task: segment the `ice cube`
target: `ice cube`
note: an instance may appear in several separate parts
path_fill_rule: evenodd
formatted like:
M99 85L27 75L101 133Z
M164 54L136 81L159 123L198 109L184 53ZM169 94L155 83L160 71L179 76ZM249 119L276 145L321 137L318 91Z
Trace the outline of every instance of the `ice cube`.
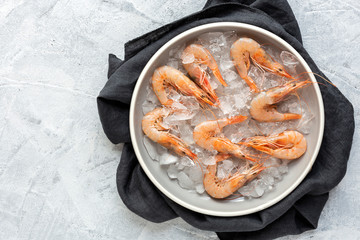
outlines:
M262 174L261 176L261 180L264 184L268 186L272 186L275 182L273 177L268 174Z
M198 194L203 194L205 191L205 187L204 189L203 183L199 183L201 184L197 184L195 188L196 190L196 192L200 193Z
M187 107L182 104L182 103L175 101L171 106L172 108L180 110L187 110Z
M179 171L176 166L175 164L171 164L171 166L170 164L167 170L167 173L170 179L176 179L178 175Z
M309 134L311 131L311 123L315 117L312 113L305 113L302 118L301 117L298 127L298 129L296 129L305 135Z
M183 54L181 57L183 65L184 64L189 64L194 62L195 61L195 57L194 55L190 53L185 53L187 54Z
M265 167L277 167L281 165L281 160L277 158L273 157L269 157L271 158L268 158L264 164Z
M247 95L239 94L232 95L234 96L235 104L234 102L234 107L237 109L241 109L246 108L246 105L248 101L248 97L250 96L250 91Z
M214 43L209 46L209 50L211 51L213 56L215 59L219 57L220 55L221 57L221 50L222 50L218 43Z
M234 97L232 96L224 96L219 98L220 104L220 108L224 115L229 114L234 110Z
M158 155L160 155L167 154L169 150L163 146L159 144L156 144L156 150ZM160 159L159 157L158 159Z
M274 123L274 127L273 127L271 132L269 134L273 135L274 134L279 134L291 128L290 125L293 123L290 121L288 122L280 122Z
M265 75L264 70L261 69L257 67L253 66L251 66L250 70L248 72L248 76L252 78L259 86L263 86L261 85L263 84L265 79Z
M265 171L271 176L274 178L278 179L282 179L282 177L277 167L271 167L264 170Z
M238 132L238 128L237 124L235 125L229 125L224 127L222 131L226 138L230 138L230 136L237 133Z
M183 51L184 51L185 47L185 43L180 45L179 45L172 48L169 52L169 57L171 58L180 59Z
M243 122L239 124L236 125L237 129L235 130L237 131L231 134L235 135L231 137L233 138L232 142L236 143L243 140L248 137L254 136L254 134L252 130L249 126L249 121L248 119Z
M190 125L187 124L183 124L178 126L179 127L180 137L183 141L189 145L193 144L195 143L193 139L193 130Z
M169 93L167 95L169 99L171 99L178 102L180 99L182 95L179 92L172 88L167 88L167 90L165 90Z
M280 53L280 57L282 61L284 66L290 67L294 67L292 66L299 64L299 62L295 55L294 55L291 53L287 51L283 51Z
M250 92L250 90L248 86L246 85L244 81L239 78L231 82L226 82L228 83L228 87L225 87L223 91L222 91L224 95L231 95L238 94L243 91L241 90L244 89L249 92Z
M201 110L193 113L195 113L195 116L190 120L191 124L191 126L195 126L205 121L211 120L215 117L212 114L218 115L218 110L206 111Z
M201 35L198 37L198 41L204 45L208 45L212 43L216 43L223 33L221 32L208 32L210 33L205 33Z
M185 156L183 157L181 157L180 160L180 164L186 167L190 167L195 165L194 161L189 158L190 157Z
M209 80L210 85L214 90L218 88L219 85L216 79L215 81L215 78L211 77Z
M240 132L236 132L232 134L228 137L227 137L231 142L236 143L240 142L243 138L244 137Z
M143 115L144 113L144 115L151 111L155 108L155 105L153 103L146 101L142 104Z
M179 162L175 163L176 168L179 170L183 170L185 167L181 162L180 160Z
M235 71L228 69L223 72L223 77L225 81L226 82L228 83L233 81L234 80L238 78L238 74Z
M225 58L221 58L220 62L219 66L220 64L221 71L222 69L225 73L225 71L234 67L233 61L230 60Z
M284 164L280 166L279 165L278 169L281 174L284 174L288 172L288 168L287 164Z
M289 112L294 113L298 113L299 115L302 111L301 106L298 102L292 102L288 104L288 106Z
M160 103L158 99L152 89L153 88L148 87L147 90L147 95L146 100L149 102L153 103L155 105L161 104Z
M227 42L230 47L238 38L239 38L236 32L234 31L227 31L229 32L224 32L223 34L226 39Z
M205 152L208 154L202 154L204 155L198 154L198 156L200 161L205 165L212 165L216 164L216 160L214 155L213 155L208 152Z
M143 141L145 147L151 159L159 161L158 160L158 156L156 143L155 143L150 139L146 136L144 136Z
M159 164L162 165L167 165L172 164L177 162L179 158L176 156L172 154L167 152L168 153L165 153L161 155L160 154L159 160Z
M199 110L200 108L200 107L199 103L195 97L191 96L182 96L179 101L181 102L181 103L185 108L186 109L190 111L192 111Z
M189 178L196 184L202 183L203 177L201 169L199 165L195 165L195 166L188 168L187 171Z
M246 187L249 187L244 189L248 190L246 191L247 195L256 198L261 197L264 193L266 188L267 187L263 185L265 184L260 183L262 182L258 180L253 180L253 181L249 183Z
M217 173L217 177L221 179L224 178L229 177L234 166L233 162L230 160L225 160L218 164Z
M230 173L234 166L233 161L229 160L225 160L223 161L222 162L222 168Z
M246 196L250 196L250 194L253 190L253 187L248 184L248 185L241 187L238 191L241 195Z
M218 165L217 171L216 174L219 179L223 179L229 176L224 169L220 167L222 165Z
M176 69L179 69L179 62L178 60L174 58L170 58L167 64L169 66Z
M194 189L195 187L194 182L190 179L188 175L182 171L178 174L177 178L180 186L185 189Z
M195 114L190 111L186 110L181 110L183 111L176 111L171 115L168 116L163 119L163 122L169 125L179 125L181 121L185 121L193 118Z
M265 188L264 188L263 184L256 184L255 186L255 190L254 192L256 193L256 196L255 195L255 194L251 195L254 197L261 197L264 193L265 192Z
M280 62L281 58L280 60L280 51L276 48L272 47L274 46L268 45L262 45L262 47L266 52L266 53L272 57L272 59L278 62Z

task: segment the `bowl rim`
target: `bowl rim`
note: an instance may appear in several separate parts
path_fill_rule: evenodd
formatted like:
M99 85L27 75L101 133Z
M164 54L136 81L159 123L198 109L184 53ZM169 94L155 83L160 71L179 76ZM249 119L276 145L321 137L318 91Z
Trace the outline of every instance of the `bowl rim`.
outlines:
M272 32L256 26L248 24L236 22L218 22L214 23L203 24L185 31L172 38L159 49L156 52L150 59L145 66L140 75L134 89L130 104L129 121L131 141L137 158L142 168L148 177L157 188L164 194L179 205L196 212L213 216L228 217L241 216L257 212L267 208L279 202L291 193L304 179L311 169L318 155L322 141L324 129L324 109L322 96L314 75L306 62L302 57L290 44ZM319 106L320 115L319 120L320 125L319 129L319 133L315 148L310 160L305 169L298 179L287 189L272 200L255 207L249 209L231 212L224 212L200 208L192 205L172 194L157 181L146 165L141 155L138 145L136 141L134 120L135 112L135 105L134 103L140 90L140 86L146 74L153 63L169 46L187 36L208 28L210 33L215 28L223 27L229 28L234 27L234 32L237 28L241 28L244 30L248 30L259 33L278 42L282 45L292 50L291 53L295 55L308 73L313 84Z

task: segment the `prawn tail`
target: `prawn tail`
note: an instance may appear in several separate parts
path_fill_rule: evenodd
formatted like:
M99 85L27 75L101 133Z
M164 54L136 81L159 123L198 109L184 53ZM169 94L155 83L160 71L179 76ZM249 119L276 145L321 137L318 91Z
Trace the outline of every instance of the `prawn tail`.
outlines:
M250 91L254 93L256 93L260 92L260 91L255 82L251 77L247 76L243 78L244 80L250 88Z
M231 154L222 153L218 153L220 154L217 154L215 158L216 162L217 163L225 160L231 157Z
M286 114L282 114L283 121L288 120L293 120L302 118L302 115L300 114L288 113L284 113Z
M234 65L239 75L246 83L250 88L251 92L257 93L260 92L260 91L256 84L254 80L246 74L243 74L239 65L239 63L235 62L234 61Z
M242 122L247 119L247 116L239 115L232 117L228 119L229 123L227 124L234 124Z
M229 86L227 84L223 78L221 74L219 69L217 68L213 69L212 70L212 71L214 75L221 84L225 87Z

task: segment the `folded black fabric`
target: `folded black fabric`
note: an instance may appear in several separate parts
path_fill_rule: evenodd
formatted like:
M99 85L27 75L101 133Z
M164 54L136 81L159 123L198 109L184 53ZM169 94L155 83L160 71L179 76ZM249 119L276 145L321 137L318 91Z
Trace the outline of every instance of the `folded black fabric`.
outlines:
M302 56L309 65L313 72L325 77L320 71L303 47L299 28L291 9L286 0L215 0L207 2L203 10L153 31L125 44L125 61L119 60L116 56L109 54L109 66L108 81L97 99L99 114L105 133L113 143L125 143L117 173L117 185L120 196L128 208L145 219L155 222L161 222L180 217L190 224L200 229L218 232L219 239L270 239L291 234L298 234L310 229L316 228L320 214L328 198L328 192L338 184L344 176L351 147L354 128L353 108L351 104L336 87L326 83L320 85L325 109L325 126L323 142L318 156L311 171L299 186L289 195L281 201L271 207L259 212L244 216L227 218L210 216L191 211L175 203L162 194L151 182L140 167L132 147L129 131L129 109L132 93L137 80L143 68L155 52L168 41L177 35L191 28L208 23L224 21L229 21L246 23L261 27L281 37L295 48ZM324 83L323 79L317 77L318 82Z

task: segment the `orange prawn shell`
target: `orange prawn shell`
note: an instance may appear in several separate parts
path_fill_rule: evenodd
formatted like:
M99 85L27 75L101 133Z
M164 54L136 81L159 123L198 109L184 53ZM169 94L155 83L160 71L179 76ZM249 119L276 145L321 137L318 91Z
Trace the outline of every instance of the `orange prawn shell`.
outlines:
M152 87L155 94L159 100L162 105L166 106L170 106L173 104L173 100L168 98L166 90L167 87L171 86L182 93L189 96L194 96L200 103L204 104L206 103L210 105L214 105L215 104L211 98L201 89L192 81L187 77L180 71L174 68L167 66L163 66L156 69L152 77Z

